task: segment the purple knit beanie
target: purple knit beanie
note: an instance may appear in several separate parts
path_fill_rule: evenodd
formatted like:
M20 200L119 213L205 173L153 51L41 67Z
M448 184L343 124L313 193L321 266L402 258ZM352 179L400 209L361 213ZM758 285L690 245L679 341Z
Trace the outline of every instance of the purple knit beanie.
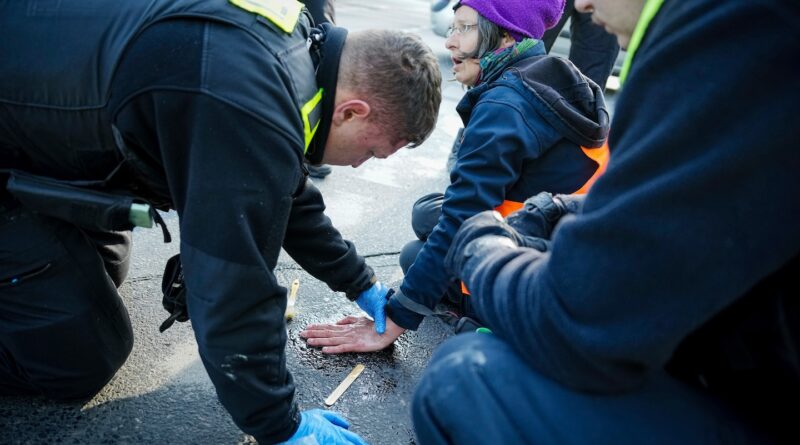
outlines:
M540 39L546 30L556 25L561 17L565 4L565 0L461 0L459 4L468 6L474 9L485 18L491 22L508 31L513 38L518 41L525 37Z

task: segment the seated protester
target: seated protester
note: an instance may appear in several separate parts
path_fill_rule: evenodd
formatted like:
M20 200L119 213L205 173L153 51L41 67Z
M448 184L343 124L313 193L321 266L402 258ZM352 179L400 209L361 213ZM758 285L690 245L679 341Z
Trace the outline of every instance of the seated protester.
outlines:
M795 144L800 117L796 110L800 95L797 74L785 68L785 60L800 60L800 4L776 0L576 0L575 6L616 34L628 57L609 142L613 154L607 172L595 183L580 209L566 209L558 196L549 200L537 196L505 221L489 210L466 220L452 241L444 266L469 286L473 308L494 334L465 334L447 340L435 351L415 393L412 414L418 444L741 444L800 443L797 421L800 405L800 161ZM516 245L522 236L550 237L553 243L547 252ZM561 218L551 236L549 227L564 212L577 214ZM759 51L758 60L740 56Z
M334 325L309 325L301 334L313 346L323 346L323 352L334 353L377 350L386 347L407 329L416 329L450 288L461 298L460 286L449 282L442 263L455 233L466 219L482 211L497 208L503 215L519 208L523 200L542 191L565 194L584 193L604 168L607 152L604 142L607 136L609 119L601 89L563 59L546 55L540 38L546 29L559 21L564 0L540 0L531 2L488 0L464 0L455 6L455 20L445 44L452 56L455 79L470 88L456 108L465 126L450 184L444 195L438 193L424 196L414 206L412 225L420 240L409 243L403 250L400 261L406 275L399 290L388 302L385 335L366 318L348 317Z

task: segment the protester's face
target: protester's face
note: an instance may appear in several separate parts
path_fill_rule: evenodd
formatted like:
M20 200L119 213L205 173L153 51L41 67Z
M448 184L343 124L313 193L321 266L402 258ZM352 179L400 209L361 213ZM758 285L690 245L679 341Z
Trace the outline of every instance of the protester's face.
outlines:
M452 71L456 80L467 86L472 86L476 84L479 78L480 73L479 60L475 58L467 58L467 55L472 53L477 50L479 43L479 33L477 28L478 14L476 10L468 6L461 5L455 12L453 27L456 31L451 34L447 39L445 43L446 48L450 51L453 67ZM459 32L464 25L469 25L469 30L462 33Z
M623 49L627 48L643 8L645 0L575 0L575 9L581 12L591 12L593 22L605 28L606 31L617 36L619 44Z
M364 118L353 118L338 123L333 122L327 140L322 162L333 165L349 165L355 168L372 158L387 158L409 143L404 140L395 140L391 133L376 123Z

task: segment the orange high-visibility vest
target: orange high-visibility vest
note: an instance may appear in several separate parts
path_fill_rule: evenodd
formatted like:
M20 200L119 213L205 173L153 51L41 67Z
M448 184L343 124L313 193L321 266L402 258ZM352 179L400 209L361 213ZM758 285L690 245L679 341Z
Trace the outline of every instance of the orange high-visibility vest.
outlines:
M597 179L605 172L609 158L609 154L608 141L606 140L602 146L597 148L591 148L581 147L584 154L598 164L596 171L579 189L572 193L580 195L586 194ZM519 210L523 207L523 203L515 201L506 200L494 209L505 218L511 214ZM461 286L462 293L469 295L469 292L462 281Z

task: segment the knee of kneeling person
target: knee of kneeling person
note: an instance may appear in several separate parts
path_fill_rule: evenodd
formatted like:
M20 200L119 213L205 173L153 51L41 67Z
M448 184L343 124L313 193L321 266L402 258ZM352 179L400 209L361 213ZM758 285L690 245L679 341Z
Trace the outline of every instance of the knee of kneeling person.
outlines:
M61 368L49 376L38 376L36 385L45 397L59 401L75 401L86 400L96 395L112 378L126 361L132 349L133 341L133 335L129 325L127 335L104 339L103 343L105 347L89 348L81 352L77 352L57 365ZM75 345L76 349L84 348L84 345Z
M422 197L415 202L412 208L412 214L411 221L413 231L420 241L426 241L438 222L441 213L441 209L443 201L443 194L439 193L432 193Z
M398 261L404 274L406 274L416 259L417 256L422 248L424 244L423 242L418 240L407 242L401 250L399 256Z
M491 372L486 371L486 367L493 367L489 355L499 346L494 343L501 341L488 334L473 333L458 335L446 341L434 353L423 375L415 393L414 403L422 403L424 398L432 398L442 402L453 400L459 400L467 396L465 390L473 386L476 382L489 376Z

